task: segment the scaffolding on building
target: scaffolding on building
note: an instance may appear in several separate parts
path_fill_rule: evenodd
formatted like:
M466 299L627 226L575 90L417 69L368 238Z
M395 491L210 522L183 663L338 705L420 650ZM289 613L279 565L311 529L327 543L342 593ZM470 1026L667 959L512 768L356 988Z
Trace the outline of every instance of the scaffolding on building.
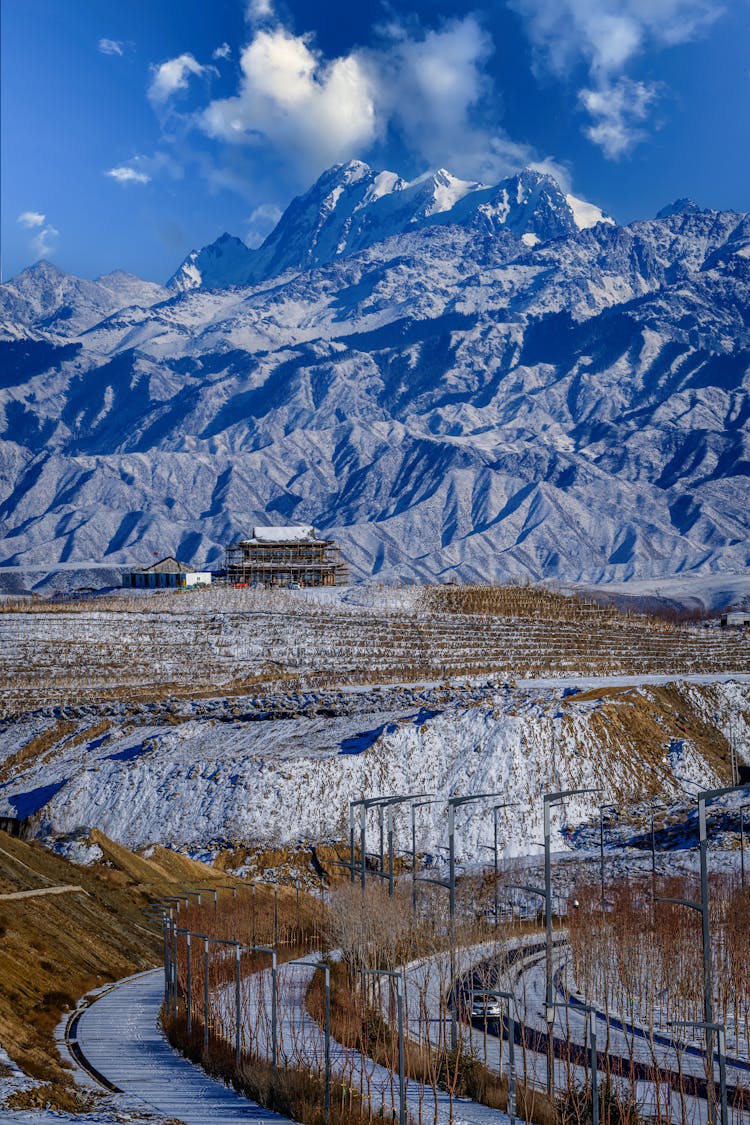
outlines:
M333 586L345 584L348 580L348 570L337 544L332 540L319 538L312 526L300 527L254 527L252 538L234 543L225 549L225 563L227 580L237 585L294 586Z

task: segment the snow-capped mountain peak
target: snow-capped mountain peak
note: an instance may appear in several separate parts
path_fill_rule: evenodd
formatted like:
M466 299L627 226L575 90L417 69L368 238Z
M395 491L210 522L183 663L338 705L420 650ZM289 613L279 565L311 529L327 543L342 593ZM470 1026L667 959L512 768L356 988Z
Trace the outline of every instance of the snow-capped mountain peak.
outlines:
M254 251L227 234L202 250L191 252L167 284L175 291L258 283L291 270L308 269L363 250L390 237L433 224L454 222L494 230L505 229L530 245L613 221L594 205L564 192L554 178L531 167L493 186L459 178L443 167L408 181L390 170L375 171L363 161L354 160L327 168L307 192L293 200L261 247Z
M253 260L253 253L242 240L225 232L211 244L199 251L192 250L166 284L167 288L174 291L181 292L201 287L210 289L215 288L224 288L245 283Z
M258 251L226 234L183 264L197 287L170 294L117 271L90 283L41 262L0 288L0 480L0 533L6 565L103 558L119 564L161 544L197 565L223 558L222 547L252 524L312 523L340 539L354 575L485 580L523 577L619 578L748 566L750 367L750 216L682 206L666 217L619 226L541 171L528 169L491 186L460 180L443 169L412 181L356 163L330 169L289 207Z
M662 208L657 214L657 219L664 219L674 215L695 214L700 214L702 210L691 198L684 197L676 200Z

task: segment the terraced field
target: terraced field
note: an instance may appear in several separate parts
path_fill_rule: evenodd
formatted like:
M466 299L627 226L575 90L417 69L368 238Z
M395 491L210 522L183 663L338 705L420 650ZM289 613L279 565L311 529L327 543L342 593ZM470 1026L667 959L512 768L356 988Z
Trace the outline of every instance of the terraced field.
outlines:
M242 694L265 682L289 682L318 687L334 684L431 681L463 676L496 675L513 679L537 675L750 672L750 646L736 633L633 616L558 596L545 595L544 604L536 604L533 597L507 599L506 612L460 613L441 606L437 611L418 598L407 608L308 604L290 595L217 589L191 597L168 594L146 599L112 600L104 609L90 605L48 607L48 613L7 608L0 616L0 681L3 685L2 714L7 716L42 706L134 698L197 697L208 694Z

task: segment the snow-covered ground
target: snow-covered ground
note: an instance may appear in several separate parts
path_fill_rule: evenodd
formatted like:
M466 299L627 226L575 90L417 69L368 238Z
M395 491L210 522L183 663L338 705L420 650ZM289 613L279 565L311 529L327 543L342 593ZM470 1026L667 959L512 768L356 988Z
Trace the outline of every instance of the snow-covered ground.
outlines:
M741 762L750 761L750 685L745 678L701 675L676 681L654 676L638 687L635 677L532 679L518 686L493 681L465 684L274 693L139 709L131 704L110 707L103 731L96 708L83 708L69 729L27 762L20 761L0 789L0 815L39 815L47 833L70 834L94 825L122 843L138 848L156 841L200 854L240 844L346 838L350 801L361 796L422 792L440 797L475 792L496 794L511 806L498 814L503 852L507 857L536 851L541 834L542 793L551 789L596 787L597 792L570 799L554 811L553 825L561 849L572 844L568 829L593 820L598 803L636 806L652 793L673 801L691 801L696 789L725 784L730 739ZM492 840L491 800L456 814L458 859L470 865ZM432 853L445 843L445 809L439 804L418 810L417 847ZM21 750L34 730L51 730L56 717L44 713L3 731L5 756ZM405 851L410 844L406 808L396 816L397 847Z

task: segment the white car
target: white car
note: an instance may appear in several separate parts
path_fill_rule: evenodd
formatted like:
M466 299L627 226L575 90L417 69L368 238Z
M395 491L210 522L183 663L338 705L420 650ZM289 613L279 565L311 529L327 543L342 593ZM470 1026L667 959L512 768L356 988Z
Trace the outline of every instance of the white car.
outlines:
M472 997L471 1015L473 1019L499 1019L502 1015L502 1002L500 998L480 992L475 992Z

